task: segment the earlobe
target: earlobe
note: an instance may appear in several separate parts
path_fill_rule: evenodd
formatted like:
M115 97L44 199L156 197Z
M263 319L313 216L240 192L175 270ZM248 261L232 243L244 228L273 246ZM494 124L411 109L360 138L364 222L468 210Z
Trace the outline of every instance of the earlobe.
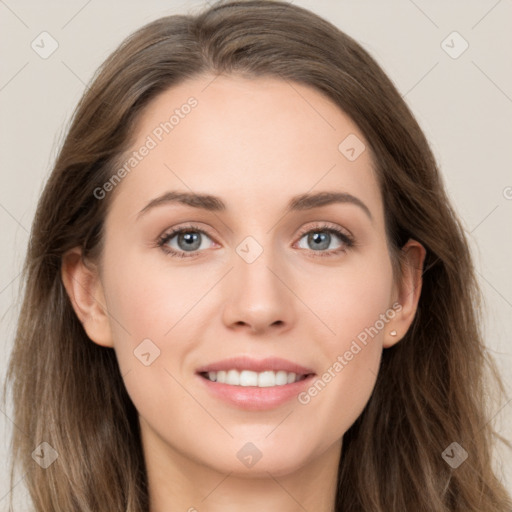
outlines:
M422 286L423 265L426 254L426 251L422 244L412 239L411 239L402 247L401 262L401 279L396 292L396 302L400 305L400 309L396 314L392 321L388 325L384 338L383 347L388 348L394 345L402 339L412 323L416 313Z
M61 273L62 280L74 310L89 338L96 343L102 346L109 347L113 346L110 324L102 286L97 269L94 265L85 262L80 249L76 248L67 252L62 258Z

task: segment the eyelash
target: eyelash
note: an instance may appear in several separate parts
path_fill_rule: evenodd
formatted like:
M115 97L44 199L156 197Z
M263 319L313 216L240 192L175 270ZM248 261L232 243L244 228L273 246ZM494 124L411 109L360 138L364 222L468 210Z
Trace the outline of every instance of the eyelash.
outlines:
M300 241L303 236L312 232L325 232L337 235L339 239L343 242L344 247L327 251L309 251L313 253L312 257L330 257L338 255L340 253L345 253L356 245L353 238L339 229L326 224L322 224L313 228L309 228L301 230L298 236ZM157 246L161 248L165 253L172 257L176 257L180 258L187 257L195 257L200 251L190 252L188 255L186 251L177 251L170 248L166 245L175 235L188 232L197 232L205 235L210 238L212 238L207 232L195 225L190 225L177 228L160 236L157 242Z

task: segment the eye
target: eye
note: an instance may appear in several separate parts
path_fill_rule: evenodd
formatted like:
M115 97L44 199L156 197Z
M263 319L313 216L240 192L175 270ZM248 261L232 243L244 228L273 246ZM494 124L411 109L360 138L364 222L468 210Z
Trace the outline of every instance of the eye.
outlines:
M158 246L167 253L172 256L181 257L188 257L195 256L200 249L207 249L209 244L204 242L208 239L212 240L205 231L196 226L190 225L192 226L181 227L165 233L161 236L158 242Z
M308 249L316 253L312 256L332 256L346 251L350 248L354 246L354 241L352 237L338 228L327 225L322 225L302 232L299 241L299 248ZM336 238L338 241L338 245L332 249L331 244L336 242ZM300 243L304 239L306 247Z
M343 253L355 245L353 238L347 233L338 228L328 225L321 225L308 230L303 230L300 234L298 245L300 249L307 249L314 253L313 256L334 256L340 253ZM158 246L166 253L173 257L193 257L203 250L209 248L208 239L212 242L212 238L202 229L194 225L177 228L163 234L158 241ZM330 246L338 240L337 246L333 248ZM306 247L301 243L304 238Z

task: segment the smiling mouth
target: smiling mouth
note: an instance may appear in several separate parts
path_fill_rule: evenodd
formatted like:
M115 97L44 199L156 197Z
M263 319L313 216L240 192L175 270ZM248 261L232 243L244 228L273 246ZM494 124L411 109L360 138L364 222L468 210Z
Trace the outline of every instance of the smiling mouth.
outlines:
M283 370L279 371L274 371L270 370L261 372L257 372L249 370L245 370L239 371L235 369L224 371L199 372L199 375L210 381L234 386L249 387L269 387L282 386L295 383L305 379L313 374L297 374L293 372L288 372Z

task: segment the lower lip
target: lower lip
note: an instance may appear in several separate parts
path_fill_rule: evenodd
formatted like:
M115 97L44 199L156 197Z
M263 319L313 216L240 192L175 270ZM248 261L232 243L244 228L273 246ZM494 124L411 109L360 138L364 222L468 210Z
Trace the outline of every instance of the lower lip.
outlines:
M276 408L297 397L304 388L310 385L315 376L312 374L302 380L294 383L270 387L240 386L230 385L211 381L201 375L197 375L211 393L215 396L230 404L242 409L257 411L267 410Z

